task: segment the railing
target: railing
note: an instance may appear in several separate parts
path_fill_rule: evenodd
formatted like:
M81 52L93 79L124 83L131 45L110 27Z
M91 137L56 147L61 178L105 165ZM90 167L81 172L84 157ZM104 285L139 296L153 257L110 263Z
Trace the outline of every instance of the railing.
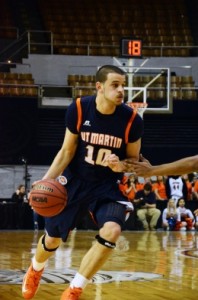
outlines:
M70 43L69 42L63 43L58 43L54 44L54 34L50 31L27 31L14 40L6 47L0 52L0 68L8 63L9 59L9 65L12 66L17 64L16 57L24 57L25 55L38 53L39 54L53 54L58 53L58 51L61 47L70 49L71 56L73 53L72 49L80 49L84 51L84 55L94 55L94 50L98 49L98 53L103 50L102 55L106 55L104 49L111 50L112 52L116 52L119 57L119 45L98 44ZM143 46L143 55L149 55L149 51L155 53L162 57L168 49L177 50L189 50L197 51L198 46L165 46L161 45L151 46ZM185 93L189 98L197 99L197 87L171 87L170 91L172 98L182 99L186 98ZM84 89L88 90L89 88L86 86L82 87L74 87L74 95L78 93L78 89L82 94ZM148 90L153 91L159 90L163 92L163 87L159 88L148 87ZM0 84L0 88L4 87L11 91L9 87L14 88L9 83L7 88L5 84ZM40 87L37 85L38 95L41 96ZM35 86L29 86L29 88L37 87ZM16 95L19 92L15 89ZM78 55L81 54L79 50ZM26 87L20 87L23 89Z
M0 52L0 61L3 62L8 60L15 61L17 57L21 57L36 53L41 54L61 54L58 49L66 49L70 50L64 54L88 55L119 56L120 50L119 44L114 45L110 44L98 43L94 44L84 43L71 43L67 42L63 43L54 43L54 34L50 31L27 31L19 36ZM182 51L184 56L198 56L198 46L191 45L187 46L182 45L180 46L151 45L145 46L143 43L143 56L147 57L154 56L182 56ZM166 54L170 49L170 53ZM77 54L75 51L77 48ZM171 55L171 50L172 52L173 55Z

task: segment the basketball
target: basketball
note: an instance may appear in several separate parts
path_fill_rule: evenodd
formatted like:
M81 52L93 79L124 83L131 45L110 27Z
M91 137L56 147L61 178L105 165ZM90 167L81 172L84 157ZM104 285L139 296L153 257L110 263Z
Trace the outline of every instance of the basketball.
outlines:
M54 179L45 179L39 181L35 184L30 192L29 197L29 203L35 212L42 216L47 217L51 217L56 215L60 213L65 207L67 203L67 192L64 186L56 180Z

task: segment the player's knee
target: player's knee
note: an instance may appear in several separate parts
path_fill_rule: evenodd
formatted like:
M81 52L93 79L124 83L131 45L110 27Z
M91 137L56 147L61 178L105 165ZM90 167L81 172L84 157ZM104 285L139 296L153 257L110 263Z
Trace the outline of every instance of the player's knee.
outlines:
M120 225L114 222L109 222L105 223L103 227L99 230L100 236L109 241L115 242L119 237L121 233L121 229Z
M43 235L42 239L41 237L41 242L43 247L45 251L51 252L56 251L60 244L61 240L60 238L56 238L50 237L47 235Z
M95 237L98 242L98 243L107 248L114 249L116 247L116 243L113 242L105 239L100 236L101 235L96 235Z

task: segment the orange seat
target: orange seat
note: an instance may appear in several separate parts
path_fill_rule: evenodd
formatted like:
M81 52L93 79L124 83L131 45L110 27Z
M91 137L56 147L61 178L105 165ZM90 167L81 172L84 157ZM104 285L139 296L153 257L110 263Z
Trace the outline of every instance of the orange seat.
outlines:
M38 88L36 87L24 87L23 90L23 94L24 96L33 97L37 97L38 95Z

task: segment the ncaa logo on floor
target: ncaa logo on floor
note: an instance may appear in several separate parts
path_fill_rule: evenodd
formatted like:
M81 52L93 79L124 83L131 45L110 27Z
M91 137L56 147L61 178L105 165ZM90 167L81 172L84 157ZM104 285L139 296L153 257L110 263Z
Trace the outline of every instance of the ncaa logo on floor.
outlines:
M163 275L159 274L143 272L131 272L111 271L101 271L96 273L92 280L93 284L100 284L113 282L140 281L150 281L163 278ZM43 274L41 282L42 284L49 283L54 283L58 284L69 283L73 278L77 270L70 269L66 269L54 270L46 269ZM0 270L0 284L22 284L23 279L25 271L18 270L12 271L14 270Z

